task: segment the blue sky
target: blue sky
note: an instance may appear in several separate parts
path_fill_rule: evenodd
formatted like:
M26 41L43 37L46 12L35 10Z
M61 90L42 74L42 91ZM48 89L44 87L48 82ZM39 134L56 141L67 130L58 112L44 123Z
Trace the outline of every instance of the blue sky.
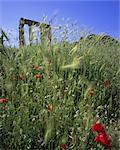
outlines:
M119 14L119 0L112 0L102 1L104 0L99 1L83 0L85 1L80 0L74 1L71 0L67 1L62 0L56 1L58 0L51 1L43 0L45 1L37 0L17 0L19 1L11 0L0 0L0 27L11 28L17 28L18 26L19 18L22 17L39 21L40 19L43 15L44 14L48 17L47 21L48 21L55 15L53 14L57 12L57 16L58 22L57 20L58 25L60 23L61 25L61 18L65 17L65 21L69 17L71 22L77 20L77 22L78 26L85 25L89 28L93 28L93 32L95 33L99 33L103 32L108 34L116 38L120 38L119 25L119 19L120 21Z

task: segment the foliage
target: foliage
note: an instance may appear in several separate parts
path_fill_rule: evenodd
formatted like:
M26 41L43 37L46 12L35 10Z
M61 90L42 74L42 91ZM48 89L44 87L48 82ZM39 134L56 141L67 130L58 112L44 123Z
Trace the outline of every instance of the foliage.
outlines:
M100 150L104 147L94 142L94 136L90 129L93 123L99 120L106 126L107 132L112 131L113 137L115 132L111 126L116 125L116 131L119 112L119 104L118 99L120 75L119 61L120 55L120 44L112 45L107 40L105 44L100 44L101 37L97 35L91 43L87 38L84 38L77 43L70 44L64 41L52 45L45 43L44 45L28 46L19 49L11 48L7 48L7 54L9 57L1 53L1 91L0 89L1 98L6 98L9 102L0 104L1 118L0 133L2 143L0 144L2 149L8 150L21 149L29 150L27 149L53 150L62 149L77 150L81 149L85 150L89 149ZM114 139L112 138L113 149L118 149L114 145Z

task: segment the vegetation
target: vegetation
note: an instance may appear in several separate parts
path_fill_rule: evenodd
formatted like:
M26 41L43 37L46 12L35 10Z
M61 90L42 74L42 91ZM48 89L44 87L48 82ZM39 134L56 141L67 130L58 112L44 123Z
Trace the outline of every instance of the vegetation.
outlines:
M41 150L66 150L64 149L73 150L101 150L105 148L104 146L94 141L95 136L91 129L92 125L97 122L101 122L104 126L107 133L111 138L112 150L119 150L118 135L119 100L120 74L119 62L120 54L120 43L108 38L104 39L104 36L90 36L85 38L81 38L79 42L71 44L67 42L63 41L51 45L46 43L41 45L27 46L19 49L15 48L5 48L6 53L2 53L3 47L1 49L1 57L0 61L1 67L1 75L0 79L1 86L0 95L1 93L0 106L1 117L0 132L1 139L0 148L3 150L32 150L36 149Z

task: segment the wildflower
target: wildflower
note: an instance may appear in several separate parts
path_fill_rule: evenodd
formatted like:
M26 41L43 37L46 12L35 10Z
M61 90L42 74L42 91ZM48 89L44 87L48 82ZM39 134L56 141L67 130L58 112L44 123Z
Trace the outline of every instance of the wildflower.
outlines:
M63 150L65 150L69 147L65 144L60 144L60 148Z
M36 74L33 76L37 79L41 78L41 75L40 74Z
M7 103L9 101L7 99L3 98L1 98L0 101L0 103Z
M110 86L110 81L108 80L104 80L104 86L105 88L109 88Z
M110 137L105 133L101 133L103 134L96 135L95 140L94 138L95 141L100 143L102 145L106 147L104 148L111 148L112 146L110 143L111 141Z
M88 93L89 96L93 96L94 95L94 91L93 90L89 90Z
M24 76L21 74L20 73L19 78L20 80L24 80Z
M48 108L48 112L51 112L53 109L53 105L49 104L47 110Z
M97 132L100 134L96 135L96 136L94 140L94 141L98 142L102 145L106 147L104 148L111 148L112 146L110 143L111 139L110 141L110 138L106 133L104 128L102 124L98 123L96 123L92 125L91 129L93 132Z
M102 124L98 123L96 123L92 125L91 129L93 132L104 133L105 133L105 130Z
M36 70L40 70L42 68L39 66L33 66L33 69Z

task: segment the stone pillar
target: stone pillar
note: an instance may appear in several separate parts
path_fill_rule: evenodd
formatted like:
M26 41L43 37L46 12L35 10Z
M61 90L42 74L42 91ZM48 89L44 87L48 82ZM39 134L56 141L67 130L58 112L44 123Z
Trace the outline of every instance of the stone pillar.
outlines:
M24 45L24 19L22 17L19 22L19 47L23 47Z
M3 37L4 39L3 33L0 38L0 43L3 47L4 46L4 42Z
M32 46L33 40L33 34L32 29L32 25L30 25L29 28L29 38L30 46Z
M49 27L48 34L48 38L51 44L52 37L51 28L51 26L49 26Z
M50 25L49 25L42 23L40 26L40 30L41 34L40 39L41 43L46 43L44 42L50 43L51 41L51 29Z

